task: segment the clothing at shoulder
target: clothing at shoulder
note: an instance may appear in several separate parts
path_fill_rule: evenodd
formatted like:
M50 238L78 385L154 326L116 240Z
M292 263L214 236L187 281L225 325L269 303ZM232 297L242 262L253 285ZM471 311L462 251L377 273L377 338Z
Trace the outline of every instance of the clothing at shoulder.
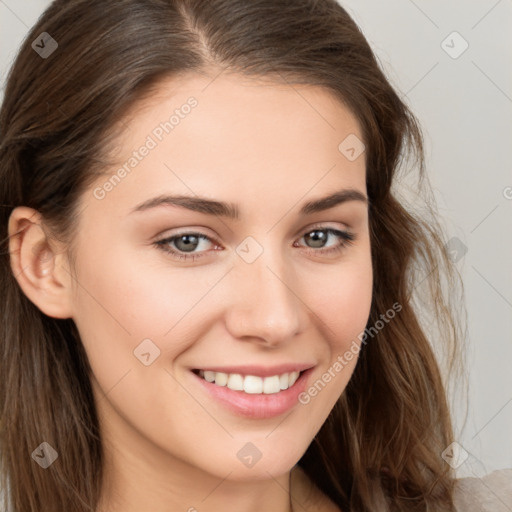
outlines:
M512 512L512 468L495 471L481 478L467 477L469 478L462 478L456 481L454 500L457 512Z

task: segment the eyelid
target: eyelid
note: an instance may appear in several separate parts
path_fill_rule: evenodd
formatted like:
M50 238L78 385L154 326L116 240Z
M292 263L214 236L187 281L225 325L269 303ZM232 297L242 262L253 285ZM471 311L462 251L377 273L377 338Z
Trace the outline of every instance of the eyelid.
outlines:
M303 235L308 232L313 230L322 228L323 229L332 229L344 231L350 231L350 227L344 223L338 223L338 225L330 225L334 222L317 222L305 228L302 228L297 234ZM343 227L340 227L339 224L343 224Z

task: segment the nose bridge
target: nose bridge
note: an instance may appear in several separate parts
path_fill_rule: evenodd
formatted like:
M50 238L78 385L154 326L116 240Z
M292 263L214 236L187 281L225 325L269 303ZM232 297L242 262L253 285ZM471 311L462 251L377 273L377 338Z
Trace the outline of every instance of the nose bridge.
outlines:
M252 261L245 259L243 253L237 260L233 275L236 291L233 296L228 317L228 327L233 335L237 337L257 337L269 344L276 344L292 337L301 330L303 317L303 304L298 298L294 289L293 269L286 260L286 256L279 246L270 247L270 237L266 237L268 242L265 246L261 246L260 254ZM245 246L242 242L241 246L254 251L257 247Z

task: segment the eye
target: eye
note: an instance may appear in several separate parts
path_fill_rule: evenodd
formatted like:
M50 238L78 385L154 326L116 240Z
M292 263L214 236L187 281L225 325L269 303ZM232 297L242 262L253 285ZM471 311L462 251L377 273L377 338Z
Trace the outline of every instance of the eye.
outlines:
M349 245L352 244L355 239L355 235L352 233L344 230L340 230L324 226L319 226L307 232L301 237L308 243L313 244L308 247L308 252L319 253L323 255L330 254L336 254ZM333 237L335 241L334 244L326 247L327 240L332 239Z
M202 233L194 232L185 232L180 234L165 238L154 242L157 247L169 254L174 258L181 260L189 260L194 261L205 256L209 251L205 250L199 251L195 250L201 248L206 249L204 246L211 244L215 245L214 241L208 236ZM355 241L355 236L353 233L324 226L319 226L307 231L301 238L305 240L310 246L306 248L307 252L316 254L329 255L337 253ZM330 239L334 239L334 245L326 245ZM294 242L294 247L301 247L296 242Z
M155 242L155 245L166 252L171 254L175 258L183 260L194 260L204 256L204 252L197 254L191 254L194 250L204 244L200 243L206 241L212 242L211 238L201 233L187 232L160 240ZM172 243L177 249L177 250L170 247Z

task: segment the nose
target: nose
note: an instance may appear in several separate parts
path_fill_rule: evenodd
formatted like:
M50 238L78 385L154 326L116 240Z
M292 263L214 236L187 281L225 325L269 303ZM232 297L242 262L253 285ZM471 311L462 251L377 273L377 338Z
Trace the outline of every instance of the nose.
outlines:
M226 311L226 326L231 335L237 339L255 342L268 347L276 347L290 341L305 328L307 320L307 309L305 297L301 297L292 268L283 261L282 257L272 257L267 250L255 261L249 264L243 261L238 261L230 276L232 285L230 297Z

